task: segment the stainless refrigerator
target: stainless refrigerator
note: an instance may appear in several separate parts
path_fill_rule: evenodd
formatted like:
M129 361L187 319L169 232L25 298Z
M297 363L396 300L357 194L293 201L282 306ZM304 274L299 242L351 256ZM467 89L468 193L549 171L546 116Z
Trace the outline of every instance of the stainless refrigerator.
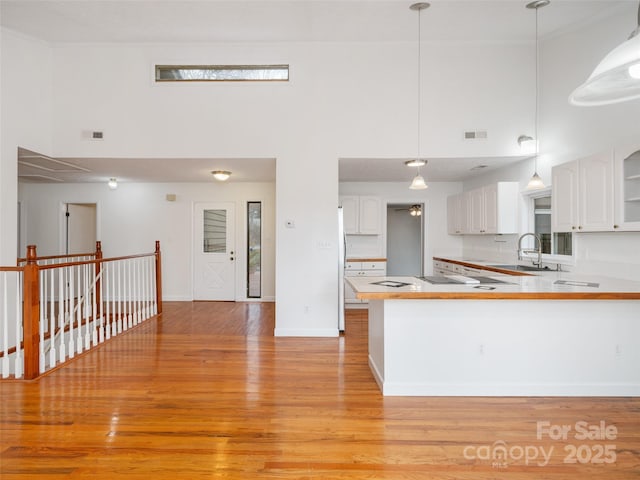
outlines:
M340 205L338 208L338 296L339 300L338 305L338 327L340 332L344 332L345 328L345 289L344 280L346 251L346 240L344 231L343 216L343 209Z

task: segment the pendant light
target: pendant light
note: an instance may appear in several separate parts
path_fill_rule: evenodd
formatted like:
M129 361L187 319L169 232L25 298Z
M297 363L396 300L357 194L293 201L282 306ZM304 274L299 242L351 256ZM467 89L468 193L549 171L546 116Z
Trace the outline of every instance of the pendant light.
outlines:
M405 162L408 166L417 166L418 170L409 188L415 190L424 189L428 188L423 177L420 174L420 166L426 164L426 160L422 159L421 154L420 134L421 130L421 45L421 17L420 12L425 9L429 8L430 4L425 2L411 4L410 9L418 12L418 77L417 100L417 155L416 160Z
M538 21L538 9L548 5L551 0L536 0L527 4L526 8L531 9L535 9L535 126L534 124L535 132L534 145L535 145L534 168L534 173L527 185L526 190L533 190L545 188L545 186L541 178L537 172L537 164L539 153L538 117L539 103L538 97L539 83L539 74Z
M613 50L599 63L585 83L580 86L570 95L569 100L571 104L579 106L591 106L612 104L634 99L640 98L640 3L638 9L638 26L631 34L628 39Z

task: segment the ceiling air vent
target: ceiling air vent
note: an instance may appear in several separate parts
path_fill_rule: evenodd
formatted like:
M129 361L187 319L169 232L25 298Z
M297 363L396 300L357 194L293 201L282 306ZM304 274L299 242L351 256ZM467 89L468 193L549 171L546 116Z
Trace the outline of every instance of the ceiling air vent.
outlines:
M487 137L487 131L485 130L479 130L475 131L465 131L464 134L464 139L466 140L481 139L486 139Z

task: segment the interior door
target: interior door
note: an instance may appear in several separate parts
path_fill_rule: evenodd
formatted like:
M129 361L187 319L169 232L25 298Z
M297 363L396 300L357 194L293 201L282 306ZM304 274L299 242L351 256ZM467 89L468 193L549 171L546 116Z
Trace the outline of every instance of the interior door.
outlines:
M73 254L94 252L96 248L97 231L96 224L97 215L96 212L96 204L80 204L68 203L66 206L66 241L65 246L66 254Z
M194 266L193 291L194 300L225 301L235 301L235 263L236 258L235 239L235 211L234 204L230 202L215 203L195 203L194 208L194 255L193 262Z

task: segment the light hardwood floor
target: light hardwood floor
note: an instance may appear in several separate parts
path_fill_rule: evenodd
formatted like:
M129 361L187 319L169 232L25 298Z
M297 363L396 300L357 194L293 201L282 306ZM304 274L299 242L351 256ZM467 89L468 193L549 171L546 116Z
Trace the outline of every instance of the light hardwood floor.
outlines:
M0 382L0 479L126 478L131 479L499 479L640 479L640 398L382 398L367 365L367 312L350 313L344 338L273 338L274 304L167 302L162 317L151 320L35 382ZM577 421L594 429L604 421L610 439L575 439ZM537 438L538 424L554 431L562 425L571 426L566 439ZM505 458L489 458L504 446ZM546 464L541 449L551 456Z

